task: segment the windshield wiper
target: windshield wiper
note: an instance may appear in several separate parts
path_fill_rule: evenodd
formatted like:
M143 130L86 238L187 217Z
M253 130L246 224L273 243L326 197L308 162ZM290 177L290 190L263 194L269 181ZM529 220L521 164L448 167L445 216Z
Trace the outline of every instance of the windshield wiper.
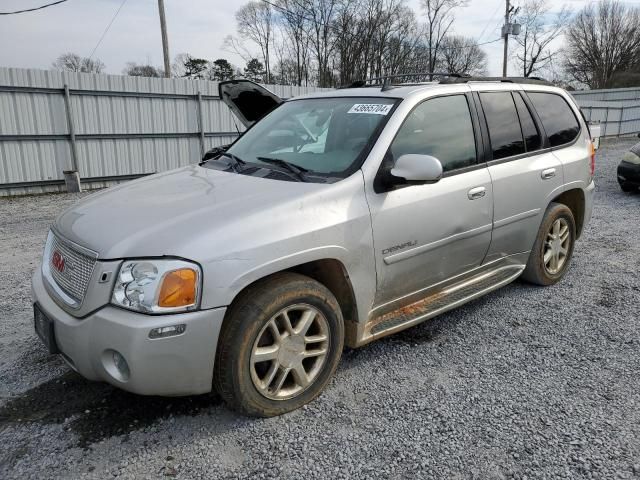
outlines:
M306 182L307 180L304 174L310 171L305 168L295 164L282 159L266 157L256 157L259 161L270 164L276 165L284 168L294 175L299 181Z
M246 162L235 155L227 152L223 152L220 156L224 156L228 158L232 161L230 164L233 170L237 173L241 173L246 165Z

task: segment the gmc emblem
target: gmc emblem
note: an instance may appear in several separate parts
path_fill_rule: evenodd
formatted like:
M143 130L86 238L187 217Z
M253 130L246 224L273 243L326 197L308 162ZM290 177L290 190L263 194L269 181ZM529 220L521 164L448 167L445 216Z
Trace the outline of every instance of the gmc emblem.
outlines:
M61 273L63 273L65 269L65 260L61 253L59 251L55 250L52 257L51 262L54 268L60 272Z

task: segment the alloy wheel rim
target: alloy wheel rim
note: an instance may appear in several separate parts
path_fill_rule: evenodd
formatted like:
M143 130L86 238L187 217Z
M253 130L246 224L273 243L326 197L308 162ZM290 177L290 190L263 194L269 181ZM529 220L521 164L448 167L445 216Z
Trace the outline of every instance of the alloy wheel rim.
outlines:
M544 268L549 274L554 275L560 273L566 264L569 252L570 240L570 231L568 222L563 218L558 218L553 223L547 234L544 245L543 258Z
M326 362L329 346L329 327L326 317L317 309L307 304L296 304L282 309L270 318L258 334L251 351L250 364L252 382L260 394L272 400L286 400L300 395L316 380Z

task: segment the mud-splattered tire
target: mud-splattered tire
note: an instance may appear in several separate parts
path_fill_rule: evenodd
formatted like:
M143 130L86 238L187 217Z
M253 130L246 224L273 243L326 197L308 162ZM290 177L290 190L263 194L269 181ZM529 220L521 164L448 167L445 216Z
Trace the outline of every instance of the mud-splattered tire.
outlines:
M290 412L313 400L323 391L337 368L344 344L344 323L337 300L327 288L308 277L293 273L283 273L274 275L247 288L231 306L225 318L217 347L213 381L215 389L230 407L250 416L270 417Z
M560 281L566 273L572 256L576 235L575 220L571 211L566 205L552 202L546 211L538 233L526 267L521 278L531 283L544 286L552 285Z

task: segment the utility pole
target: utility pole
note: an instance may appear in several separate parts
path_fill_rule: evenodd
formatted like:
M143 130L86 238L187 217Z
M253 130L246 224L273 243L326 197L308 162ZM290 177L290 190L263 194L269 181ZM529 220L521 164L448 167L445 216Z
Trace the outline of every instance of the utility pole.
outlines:
M168 79L171 75L171 71L169 51L168 38L167 33L165 13L164 4L164 0L158 0L162 41L163 45L164 67L164 76Z
M503 77L507 77L507 67L508 47L509 27L510 5L510 1L506 0L505 23L503 29L504 43L503 66Z

